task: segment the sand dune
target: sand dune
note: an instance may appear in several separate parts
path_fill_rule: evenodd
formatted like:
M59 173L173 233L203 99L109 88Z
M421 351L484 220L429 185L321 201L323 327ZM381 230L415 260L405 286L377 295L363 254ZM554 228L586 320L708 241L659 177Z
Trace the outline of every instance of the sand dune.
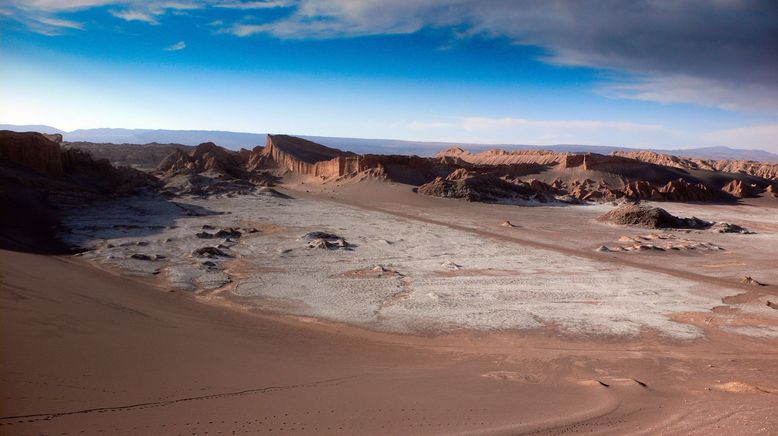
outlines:
M3 434L69 433L152 434L256 432L338 434L446 434L450 433L507 434L534 431L575 431L614 432L661 431L671 433L701 432L711 428L754 431L776 425L775 416L762 414L776 401L764 381L774 377L776 356L758 352L745 342L737 346L737 359L731 359L733 349L719 350L720 339L694 345L670 345L648 340L641 343L562 341L538 336L475 338L463 334L429 339L376 334L340 326L272 318L203 305L184 295L166 292L70 260L2 251L0 257L2 264L2 345L6 351L2 360L2 409L0 423ZM744 370L743 366L763 368L758 375ZM687 376L700 367L707 368L692 379Z

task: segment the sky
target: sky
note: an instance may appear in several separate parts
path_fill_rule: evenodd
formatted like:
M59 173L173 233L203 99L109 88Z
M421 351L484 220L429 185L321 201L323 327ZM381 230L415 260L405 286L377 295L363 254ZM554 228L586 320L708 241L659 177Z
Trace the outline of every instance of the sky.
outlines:
M778 2L764 0L644 1L378 0L169 0L0 0L0 124L45 124L65 130L104 127L212 130L493 144L581 144L663 148L722 146L778 151Z

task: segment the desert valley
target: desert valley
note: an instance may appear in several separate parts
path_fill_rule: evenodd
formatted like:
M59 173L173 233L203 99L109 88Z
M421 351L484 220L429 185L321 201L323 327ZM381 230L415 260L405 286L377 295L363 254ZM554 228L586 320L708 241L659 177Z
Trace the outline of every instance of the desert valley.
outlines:
M4 131L0 134L3 186L2 264L3 350L15 350L2 359L2 432L12 434L236 434L246 432L392 434L486 433L773 433L778 426L775 407L778 390L778 277L775 246L778 241L778 164L696 159L646 152L602 154L567 152L446 149L431 157L356 154L287 135L268 135L266 145L234 152L209 142L164 153L155 145L116 166L109 160L136 145L62 143L61 136Z
M470 0L1 0L0 5L0 435L192 435L778 435L778 2L759 0Z

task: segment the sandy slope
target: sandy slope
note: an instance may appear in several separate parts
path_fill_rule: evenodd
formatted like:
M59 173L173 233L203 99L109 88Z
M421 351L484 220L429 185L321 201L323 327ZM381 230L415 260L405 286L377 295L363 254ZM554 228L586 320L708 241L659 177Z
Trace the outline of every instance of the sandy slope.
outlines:
M412 195L406 187L368 183L317 194L307 193L308 184L294 194L297 200L217 199L200 206L185 202L165 205L170 211L146 216L143 230L111 227L112 221L94 214L103 231L83 221L85 233L73 237L97 237L101 248L81 257L57 257L0 251L0 434L510 434L547 433L663 434L776 434L778 432L778 339L764 333L776 326L776 311L765 306L765 298L775 299L775 203L759 202L739 206L668 205L674 211L742 223L757 231L755 235L683 234L727 247L726 253L603 253L593 251L597 246L641 230L598 224L593 218L605 210L600 206L574 208L481 205ZM548 319L539 328L451 331L437 336L380 333L312 318L271 315L237 298L208 298L208 293L170 292L164 276L130 277L95 267L100 260L136 251L189 253L190 245L207 243L193 236L206 222L220 226L241 222L240 204L251 210L261 231L231 249L256 267L276 259L310 274L324 268L353 269L384 249L371 248L371 231L408 238L413 244L396 244L402 255L416 254L412 266L425 258L420 247L443 248L446 256L465 260L465 269L436 274L420 283L419 299L429 295L423 283L452 279L459 286L468 280L468 262L521 260L525 266L510 267L544 283L551 279L543 271L532 273L526 265L537 265L559 274L576 293L593 284L564 274L571 266L594 263L587 276L618 274L627 277L625 270L633 271L635 286L649 286L655 279L674 289L686 302L700 298L706 303L685 312L659 297L631 298L619 322L634 324L639 334L605 335L570 328L597 319L586 307L615 308L622 294L601 296L599 301L556 301L536 313L567 313L573 324ZM273 244L302 244L297 237L315 223L343 233L358 244L354 263L342 265L341 253L315 253L304 248L278 252ZM258 269L264 293L284 289L270 279L285 276L275 268ZM677 323L695 327L702 334L677 341L667 327ZM770 286L751 287L739 283L740 274L749 273ZM653 310L668 317L659 325L637 323ZM473 269L491 286L504 278ZM130 222L124 208L107 211L122 222ZM132 243L108 249L101 237ZM230 206L230 214L211 214L207 208ZM354 295L375 292L375 287L354 290ZM466 247L446 244L446 234ZM284 234L273 220L294 229ZM681 293L680 284L688 281L695 285ZM251 283L234 270L237 283ZM326 289L331 300L340 289ZM464 255L476 246L478 257ZM300 273L292 284L306 283ZM498 224L508 218L515 227Z
M533 423L559 423L589 418L612 411L618 404L617 397L603 388L570 382L559 384L505 382L499 378L480 376L490 364L488 359L461 359L453 354L438 355L404 344L387 344L328 331L240 314L199 304L180 294L167 293L63 259L2 252L2 350L2 432L7 435L52 432L153 433L263 431L376 433L462 431L533 427Z
M3 251L0 255L2 278L2 364L0 430L3 434L182 434L222 434L263 432L365 434L513 433L540 430L615 432L667 431L681 433L774 432L778 425L774 411L777 354L750 339L727 345L728 336L714 336L703 342L671 344L647 337L638 342L563 340L549 334L466 336L427 338L377 334L341 326L268 318L201 304L180 293L169 293L68 259Z

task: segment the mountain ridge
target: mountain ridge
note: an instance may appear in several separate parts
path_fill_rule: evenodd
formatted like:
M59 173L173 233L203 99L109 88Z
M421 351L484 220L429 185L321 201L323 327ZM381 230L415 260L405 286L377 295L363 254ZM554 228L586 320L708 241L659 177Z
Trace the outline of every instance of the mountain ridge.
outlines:
M357 138L307 135L294 135L326 146L363 154L413 154L421 156L432 156L442 149L457 147L463 148L476 152L492 149L519 150L546 150L556 152L590 152L604 154L623 152L648 151L690 158L725 160L746 160L773 163L778 163L778 154L758 149L740 149L721 146L678 149L637 148L600 145L570 144L560 144L547 146L518 144L489 144L416 141L393 139ZM236 150L242 148L250 149L267 142L267 133L238 132L215 130L126 129L122 128L109 128L79 129L68 132L51 126L41 125L22 125L0 124L0 129L16 131L32 131L62 134L65 142L82 142L128 144L166 143L193 146L206 142L212 142L226 148Z

